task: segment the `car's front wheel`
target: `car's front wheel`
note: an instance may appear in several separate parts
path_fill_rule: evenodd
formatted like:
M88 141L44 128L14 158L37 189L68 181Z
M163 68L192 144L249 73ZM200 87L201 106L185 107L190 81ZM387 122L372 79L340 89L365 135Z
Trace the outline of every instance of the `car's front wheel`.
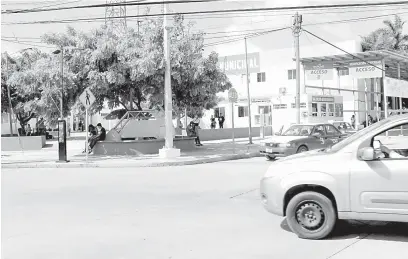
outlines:
M301 238L310 239L322 239L328 236L332 231L337 220L337 214L333 202L326 196L317 192L307 191L296 195L290 200L286 209L286 216L287 222L291 230Z

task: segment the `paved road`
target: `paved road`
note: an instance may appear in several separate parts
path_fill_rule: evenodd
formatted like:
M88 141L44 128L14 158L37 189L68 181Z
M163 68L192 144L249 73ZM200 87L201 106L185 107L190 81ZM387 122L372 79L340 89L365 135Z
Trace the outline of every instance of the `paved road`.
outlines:
M78 259L170 259L277 259L302 258L313 259L380 258L405 259L408 252L408 224L366 226L362 224L341 224L334 237L329 240L317 241L301 240L288 231L284 220L269 214L261 207L257 189L259 180L268 167L268 163L261 158L192 166L163 168L111 169L39 169L2 170L2 259L53 259L57 258Z

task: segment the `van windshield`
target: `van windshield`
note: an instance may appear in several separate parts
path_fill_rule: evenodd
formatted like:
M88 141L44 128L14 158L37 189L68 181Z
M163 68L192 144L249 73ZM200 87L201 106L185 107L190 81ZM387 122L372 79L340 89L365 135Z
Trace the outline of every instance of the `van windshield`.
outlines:
M371 131L383 126L383 125L388 123L392 120L389 118L382 120L371 125L370 126L363 129L350 136L344 140L337 143L327 150L327 152L336 152L340 150L344 147L348 145L366 134Z

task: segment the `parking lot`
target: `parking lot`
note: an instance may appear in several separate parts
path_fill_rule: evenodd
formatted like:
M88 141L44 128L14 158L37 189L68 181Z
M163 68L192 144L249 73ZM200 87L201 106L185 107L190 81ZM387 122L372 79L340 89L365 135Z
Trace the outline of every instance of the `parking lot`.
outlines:
M271 164L263 158L250 159L191 166L159 168L123 168L117 169L103 168L81 169L2 169L2 259L37 258L45 259L65 258L132 259L136 258L229 259L267 258L273 259L305 258L309 259L388 258L393 259L406 258L408 251L408 224L399 223L359 222L341 222L332 237L326 240L315 241L299 239L288 229L284 219L267 213L261 205L258 193L259 180Z

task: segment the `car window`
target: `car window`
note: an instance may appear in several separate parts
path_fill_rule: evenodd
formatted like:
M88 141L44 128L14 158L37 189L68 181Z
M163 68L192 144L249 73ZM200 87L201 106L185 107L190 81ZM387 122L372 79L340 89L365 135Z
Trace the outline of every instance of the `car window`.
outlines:
M321 135L326 135L325 131L325 127L322 125L317 125L319 126L315 126L313 130L313 133L319 133Z
M336 130L336 128L332 125L327 125L325 126L327 134L330 135L338 135L340 134L338 130Z
M328 150L326 151L331 152L336 152L340 150L351 143L355 141L361 137L374 130L378 128L383 126L385 124L390 122L391 120L391 118L386 118L388 119L380 120L380 121L369 126L346 138L346 139L334 145Z
M286 136L306 136L310 135L312 130L313 126L309 125L294 125L292 126L281 135Z
M390 150L394 151L403 158L405 157L408 158L408 123L406 123L388 130L374 137L374 140L379 140L383 146L387 147Z

